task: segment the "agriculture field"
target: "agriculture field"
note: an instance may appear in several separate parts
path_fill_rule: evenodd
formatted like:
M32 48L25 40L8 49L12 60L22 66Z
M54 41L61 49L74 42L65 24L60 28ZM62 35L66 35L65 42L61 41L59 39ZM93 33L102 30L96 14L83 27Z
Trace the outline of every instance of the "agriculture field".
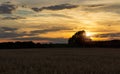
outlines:
M120 49L102 48L41 48L39 49L18 49L0 50L0 74L120 74Z

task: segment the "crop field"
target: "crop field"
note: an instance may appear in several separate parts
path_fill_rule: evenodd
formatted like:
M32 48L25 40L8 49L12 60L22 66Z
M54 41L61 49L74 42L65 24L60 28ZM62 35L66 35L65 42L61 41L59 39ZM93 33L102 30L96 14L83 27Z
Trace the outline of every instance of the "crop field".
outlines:
M0 50L0 74L120 74L120 49L108 48L41 48L39 49L4 49Z

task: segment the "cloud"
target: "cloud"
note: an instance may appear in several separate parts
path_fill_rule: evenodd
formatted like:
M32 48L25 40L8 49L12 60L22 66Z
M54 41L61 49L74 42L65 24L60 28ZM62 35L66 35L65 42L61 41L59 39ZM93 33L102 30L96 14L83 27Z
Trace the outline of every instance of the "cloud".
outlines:
M104 8L102 8L106 11L110 12L114 12L120 14L120 4L112 4L110 5L109 5Z
M39 8L36 7L31 9L37 12L44 10L53 10L54 11L59 10L68 9L77 8L78 6L79 5L66 4L62 4L58 5L51 6Z
M15 32L19 29L18 28L14 28L6 27L1 27L0 30L0 38L11 38L9 39L14 38L26 35L26 33L25 32L21 33L17 33Z
M33 10L37 12L41 11L40 8L34 7L35 8L30 8Z
M65 38L54 38L40 37L36 37L34 36L41 32L42 33L47 33L48 31L52 31L50 32L55 31L57 31L61 29L57 29L51 30L53 29L47 30L39 30L33 31L29 34L28 34L25 32L19 33L15 32L19 29L17 28L3 27L1 27L0 30L0 38L3 39L9 39L14 40L18 40L22 41L20 40L24 41L28 40L26 41L33 41L37 40L38 41L44 41L58 43L67 43L67 39ZM25 36L29 36L27 38L23 37Z
M39 37L31 37L27 38L15 38L12 40L18 40L27 41L25 40L32 41L36 40L39 41L46 41L56 43L67 43L67 39L65 38L51 38Z
M3 17L2 20L14 20L23 19L27 19L25 17L17 16L6 16L8 17Z
M51 14L42 14L32 15L35 17L58 17L71 19L74 18L72 16L61 14L53 13L49 13Z
M32 41L37 40L41 41L45 41L57 43L59 42L60 43L66 43L67 41L67 39L65 38L56 38L42 37L37 36L35 35L41 34L45 34L45 33L58 31L65 30L72 30L70 28L60 27L53 27L49 29L40 30L36 30L29 32L31 33L24 32L26 31L18 33L17 30L19 30L19 28L3 27L0 27L0 39L5 39L18 40L27 41L25 40L30 41L28 40ZM28 37L23 37L26 36Z
M82 9L86 11L99 12L110 12L119 13L120 15L120 4L92 4L90 5L84 5Z
M96 37L103 38L110 37L111 38L116 37L120 37L120 32L116 33L112 33L100 34L94 36Z
M106 5L104 4L89 4L91 5L86 5L86 7L94 8L97 7L102 7Z
M19 7L15 5L7 2L8 3L4 3L0 5L0 14L13 14L11 13L17 9Z
M41 34L45 33L43 34L50 32L52 32L64 30L73 30L71 28L61 27L53 27L49 29L39 30L37 30L31 31L31 34L40 34L43 33Z
M3 30L3 32L6 31L13 31L11 32L18 30L16 28L12 28L6 27L2 27L0 28L2 32Z
M51 14L51 16L60 17L69 18L69 19L73 17L61 14Z

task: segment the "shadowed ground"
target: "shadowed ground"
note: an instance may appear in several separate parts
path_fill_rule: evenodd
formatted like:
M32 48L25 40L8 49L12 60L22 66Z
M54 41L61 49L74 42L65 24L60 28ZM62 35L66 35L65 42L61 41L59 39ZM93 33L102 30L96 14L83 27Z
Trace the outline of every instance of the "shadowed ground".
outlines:
M0 50L0 74L116 74L120 73L120 49L102 48L46 48L42 49L42 48L40 49L29 49L9 50Z

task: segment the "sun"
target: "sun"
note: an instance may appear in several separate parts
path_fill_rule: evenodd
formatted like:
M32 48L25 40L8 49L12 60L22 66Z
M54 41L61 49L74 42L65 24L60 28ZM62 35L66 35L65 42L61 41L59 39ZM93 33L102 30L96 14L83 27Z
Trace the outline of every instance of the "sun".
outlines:
M90 37L91 35L92 37L92 33L88 32L86 32L86 36Z

